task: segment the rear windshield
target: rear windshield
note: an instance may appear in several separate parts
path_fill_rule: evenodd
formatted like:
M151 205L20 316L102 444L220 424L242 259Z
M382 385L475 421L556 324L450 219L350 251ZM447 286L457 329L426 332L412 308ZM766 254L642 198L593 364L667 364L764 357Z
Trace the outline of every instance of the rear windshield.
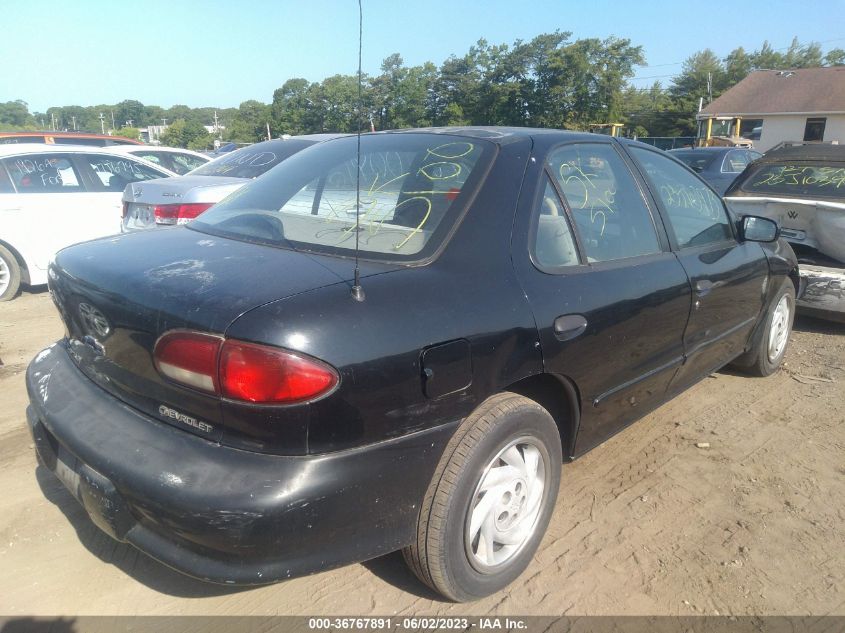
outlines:
M845 164L802 163L761 164L740 184L740 189L745 192L763 195L783 195L791 197L815 197L845 199Z
M689 151L677 152L673 151L670 155L680 160L696 172L700 172L707 168L716 158L716 154L711 152L703 152Z
M404 133L361 136L360 184L357 188L356 137L342 138L319 144L287 160L265 176L235 192L189 225L198 230L246 240L312 252L343 255L353 255L356 241L356 214L360 228L357 233L361 256L370 259L397 261L413 261L426 258L435 251L451 232L491 163L496 147L487 141L440 134Z
M191 172L191 175L210 176L223 176L243 178L255 178L270 170L282 161L303 149L313 144L313 142L296 139L263 143L250 146L228 153L223 156L205 164Z

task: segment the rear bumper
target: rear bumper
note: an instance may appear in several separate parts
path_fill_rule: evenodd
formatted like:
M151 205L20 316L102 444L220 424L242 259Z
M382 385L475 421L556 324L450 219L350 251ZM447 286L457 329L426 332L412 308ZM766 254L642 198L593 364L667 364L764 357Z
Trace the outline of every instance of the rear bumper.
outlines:
M803 312L827 318L833 318L841 321L845 316L845 269L801 264L799 270L804 291L797 303L798 308Z
M121 403L86 378L75 366L60 343L40 353L27 370L27 384L30 400L27 417L41 464L57 474L99 527L116 539L127 542L178 571L208 581L231 584L262 584L375 557L401 548L413 541L419 506L437 463L457 423L362 448L318 456L275 456L227 448L156 421Z

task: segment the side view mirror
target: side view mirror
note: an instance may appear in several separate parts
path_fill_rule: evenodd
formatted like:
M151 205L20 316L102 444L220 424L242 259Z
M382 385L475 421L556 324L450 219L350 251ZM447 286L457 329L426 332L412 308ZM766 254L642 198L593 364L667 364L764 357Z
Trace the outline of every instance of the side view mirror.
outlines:
M747 241L764 242L774 242L780 237L780 229L776 221L767 218L756 216L744 216L742 220L742 238Z

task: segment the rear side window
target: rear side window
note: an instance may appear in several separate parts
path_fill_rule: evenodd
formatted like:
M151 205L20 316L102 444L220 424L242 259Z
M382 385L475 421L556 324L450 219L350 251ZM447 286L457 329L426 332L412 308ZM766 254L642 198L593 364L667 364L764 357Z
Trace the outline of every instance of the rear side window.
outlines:
M34 154L22 156L6 158L2 161L14 186L18 193L47 193L76 192L83 191L80 178L68 156L57 154Z
M203 165L210 162L189 154L172 153L170 154L171 164L171 169L177 173L182 175Z
M747 152L743 150L734 150L727 153L723 162L721 169L722 173L739 173L743 171L749 162Z
M839 199L845 199L845 165L814 163L781 163L777 164L763 164L756 168L744 181L740 187L742 191L764 195L782 195L796 197L817 197Z
M652 217L641 192L624 161L610 144L585 143L565 145L550 154L547 163L569 206L589 262L607 261L655 253L661 251Z
M547 179L536 215L536 233L534 243L534 255L537 264L543 267L554 268L579 264L579 258L574 238L570 228L564 208L551 182Z
M728 218L720 198L699 178L674 161L655 152L632 146L630 150L642 166L652 184L652 188L661 200L667 213L679 247L698 246L710 243L722 242L733 237Z
M79 157L89 165L105 189L109 191L123 191L128 184L140 181L164 177L164 175L134 160L118 156L93 154L80 154Z
M671 151L672 156L680 160L696 172L702 172L714 161L716 157L715 153L710 152L690 150L681 152L677 151Z

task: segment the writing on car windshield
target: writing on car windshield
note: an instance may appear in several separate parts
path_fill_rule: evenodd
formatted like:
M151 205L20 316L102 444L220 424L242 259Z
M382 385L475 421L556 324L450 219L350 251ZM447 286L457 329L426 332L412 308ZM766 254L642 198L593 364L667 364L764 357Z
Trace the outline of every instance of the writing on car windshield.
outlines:
M201 230L211 229L284 246L330 253L349 253L355 248L356 236L362 254L379 259L415 259L435 249L454 224L471 193L478 185L494 147L486 141L435 134L397 134L362 136L359 171L354 137L323 143L287 160L269 175L232 194L194 224Z
M751 193L759 193L767 195L776 194L838 198L845 199L845 166L836 166L817 164L769 164L760 166L741 186L743 191Z
M193 171L191 175L210 176L222 176L242 178L255 178L265 173L282 161L310 144L294 140L273 142L273 147L267 147L270 143L246 147L227 154L203 165Z

